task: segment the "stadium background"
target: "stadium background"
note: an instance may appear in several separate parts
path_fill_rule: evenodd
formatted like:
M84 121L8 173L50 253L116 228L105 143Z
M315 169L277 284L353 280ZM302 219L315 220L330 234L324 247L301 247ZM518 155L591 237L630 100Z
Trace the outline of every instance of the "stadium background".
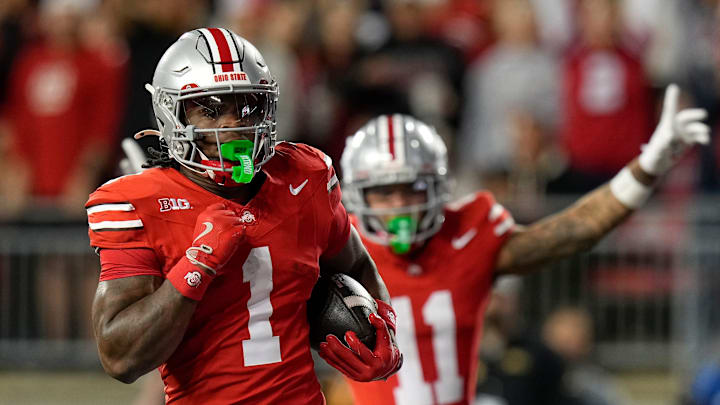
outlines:
M394 112L410 113L436 126L450 146L457 196L480 186L492 190L522 224L568 205L580 194L610 178L639 148L652 131L664 86L675 81L685 90L683 102L707 108L716 134L720 109L720 2L711 0L5 0L0 3L0 220L0 404L123 404L133 402L143 383L122 385L101 373L89 325L89 307L97 280L98 259L88 247L83 202L95 186L119 174L120 140L152 125L149 97L144 89L161 54L183 31L200 26L228 26L258 46L280 84L279 137L320 147L337 162L346 136L374 114ZM619 404L711 404L720 387L718 365L720 231L718 141L684 159L663 184L652 202L590 253L566 260L524 280L504 280L496 291L483 349L488 358L500 356L499 368L506 376L522 374L524 357L508 356L508 329L555 349L568 367L574 389L595 391ZM348 403L333 371L319 367L332 405ZM492 379L480 384L492 392Z

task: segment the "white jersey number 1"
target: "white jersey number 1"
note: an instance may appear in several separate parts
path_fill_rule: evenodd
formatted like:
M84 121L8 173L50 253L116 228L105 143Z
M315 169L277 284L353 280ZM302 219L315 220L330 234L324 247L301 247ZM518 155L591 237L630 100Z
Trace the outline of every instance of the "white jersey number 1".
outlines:
M249 315L248 326L250 338L242 341L244 366L251 366L274 363L282 361L280 347L279 336L273 336L272 326L269 320L273 312L270 296L273 286L272 263L268 246L252 248L243 266L243 281L250 284L251 296L247 304Z

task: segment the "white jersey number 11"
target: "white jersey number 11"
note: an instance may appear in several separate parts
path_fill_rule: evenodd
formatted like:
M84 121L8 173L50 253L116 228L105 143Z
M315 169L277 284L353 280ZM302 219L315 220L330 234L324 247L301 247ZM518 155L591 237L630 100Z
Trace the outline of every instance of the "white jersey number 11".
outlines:
M433 332L432 341L435 365L437 371L438 379L432 383L424 380L415 331L415 324L410 298L406 296L392 297L392 305L397 314L398 344L403 354L404 364L397 374L399 383L393 392L396 405L439 405L453 403L462 399L464 386L463 381L458 371L456 340L456 325L451 293L447 290L441 290L432 293L424 303L422 309L422 321L431 327Z

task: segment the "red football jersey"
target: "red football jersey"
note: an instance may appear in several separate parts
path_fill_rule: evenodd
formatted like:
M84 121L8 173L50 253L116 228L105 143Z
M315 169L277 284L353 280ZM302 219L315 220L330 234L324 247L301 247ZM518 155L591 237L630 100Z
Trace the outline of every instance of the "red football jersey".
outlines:
M495 202L491 194L483 192L472 195L469 199L446 208L444 224L438 233L431 238L418 256L411 260L407 257L393 254L386 246L376 244L364 238L364 243L375 262L392 298L392 305L397 314L397 340L405 362L398 373L384 382L361 383L349 381L357 405L426 405L471 404L476 384L477 352L485 304L491 288L497 253L512 230L514 222L508 211Z
M330 158L307 145L278 143L275 156L262 168L268 177L258 194L245 206L237 204L247 225L247 239L227 264L229 269L214 280L199 303L180 345L160 370L165 384L166 400L168 404L323 404L324 400L315 374L310 350L306 303L319 276L319 260L322 255L333 256L346 244L350 230L349 220L340 200L341 194ZM208 205L226 200L205 190L173 168L155 168L106 183L91 195L87 205L91 245L97 248L148 248L153 250L160 266L157 276L163 277L185 254L185 250L191 245L196 218ZM132 276L132 270L105 275L105 279ZM147 274L147 270L138 270L136 274Z
M121 57L108 58L96 51L80 48L73 51L61 51L43 42L33 45L26 46L14 62L7 90L6 116L10 129L9 146L13 155L25 163L30 172L30 185L33 196L55 198L60 197L76 173L82 169L82 159L89 146L107 147L115 141L121 117L126 64L116 62L125 59ZM104 49L109 52L117 52L108 47Z
M573 51L565 62L564 75L564 127L561 132L564 146L572 167L583 172L611 176L636 157L641 146L652 132L652 103L642 61L626 49L616 48L598 50L583 47Z

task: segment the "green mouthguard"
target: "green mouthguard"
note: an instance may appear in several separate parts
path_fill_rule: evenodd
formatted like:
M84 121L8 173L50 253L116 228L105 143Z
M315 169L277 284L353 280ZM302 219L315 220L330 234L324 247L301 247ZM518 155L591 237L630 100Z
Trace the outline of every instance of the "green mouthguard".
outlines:
M395 254L404 254L408 252L412 244L412 239L417 229L417 221L413 218L409 216L398 216L391 219L388 223L388 232L392 234L392 237L390 241L390 246Z
M254 175L254 165L252 155L254 147L254 143L249 140L234 140L220 145L220 152L222 157L232 162L239 162L239 164L233 166L232 179L238 183L249 183L252 179Z

